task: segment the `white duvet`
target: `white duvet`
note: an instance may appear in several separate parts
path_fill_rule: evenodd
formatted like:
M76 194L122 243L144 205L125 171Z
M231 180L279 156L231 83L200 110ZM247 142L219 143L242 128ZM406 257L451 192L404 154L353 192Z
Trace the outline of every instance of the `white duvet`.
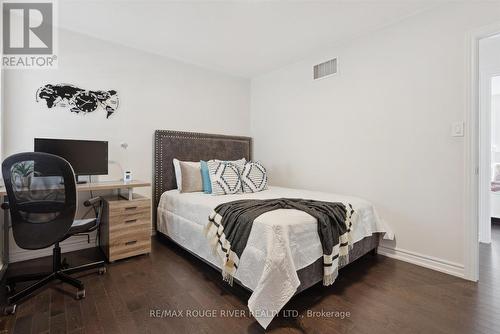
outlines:
M313 263L322 256L322 249L317 230L316 219L305 212L291 209L280 209L263 214L255 220L245 249L241 256L238 269L234 277L253 292L248 302L249 309L260 324L266 328L274 317L294 294L300 283L296 271ZM378 216L373 206L367 201L354 197L318 192L277 187L272 187L259 193L216 196L200 193L181 193L177 190L168 191L162 194L158 208L158 224L157 229L187 249L220 268L221 264L220 259L214 256L204 235L203 230L208 221L208 215L218 204L241 199L301 198L353 204L357 219L353 222L352 239L356 242L377 232L385 232L384 238L393 240L393 232Z

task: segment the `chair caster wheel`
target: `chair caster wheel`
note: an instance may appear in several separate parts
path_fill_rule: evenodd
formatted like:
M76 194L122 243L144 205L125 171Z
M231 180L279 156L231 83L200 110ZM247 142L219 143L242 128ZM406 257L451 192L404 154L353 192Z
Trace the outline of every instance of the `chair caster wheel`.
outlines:
M79 300L85 298L85 289L81 289L83 290L78 290L76 294L76 299Z
M5 307L4 312L5 315L11 315L15 314L17 305L15 304L11 305L9 305Z
M106 267L102 267L98 269L98 273L99 275L103 275L107 272L107 268Z

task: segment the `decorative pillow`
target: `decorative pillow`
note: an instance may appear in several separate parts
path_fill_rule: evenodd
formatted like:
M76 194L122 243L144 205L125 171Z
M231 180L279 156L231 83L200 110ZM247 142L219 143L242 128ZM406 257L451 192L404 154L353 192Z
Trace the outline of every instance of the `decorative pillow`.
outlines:
M207 162L207 163L210 174L211 186L213 195L223 195L240 193L242 192L242 188L240 176L240 170L239 166L235 162L211 160Z
M245 158L240 158L242 159L236 160L224 161L216 159L212 160L218 162L229 162L235 164L238 168L240 172L242 171L244 166L247 161Z
M259 162L247 162L244 166L243 170L241 173L241 180L243 187L244 192L258 192L267 189L267 185L268 179L266 170L264 166Z
M173 161L174 170L175 174L177 189L179 189L180 190L182 186L182 180L181 175L180 164L178 159L174 158Z
M201 162L200 160L201 169L202 181L203 189L204 193L209 194L213 193L212 192L211 182L210 179L210 175L207 162L202 160Z
M182 192L182 172L180 167L180 163L182 162L191 165L191 166L201 168L200 165L201 167L200 162L189 162L181 161L177 159L174 158L173 161L174 169L176 180L177 189ZM200 170L200 177L201 175L201 169Z
M182 193L191 192L199 192L203 191L201 170L200 162L196 165L189 162L180 161L180 167L182 179L181 182L182 182L181 189L179 189Z

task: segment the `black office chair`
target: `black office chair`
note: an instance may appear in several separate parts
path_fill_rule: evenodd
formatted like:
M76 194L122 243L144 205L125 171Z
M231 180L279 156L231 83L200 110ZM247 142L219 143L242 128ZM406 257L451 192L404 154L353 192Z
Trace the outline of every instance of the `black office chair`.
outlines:
M8 157L2 164L2 171L8 198L8 202L2 204L2 208L10 210L13 235L17 245L22 248L31 250L42 249L53 245L53 268L51 272L28 274L7 278L6 283L7 290L11 293L8 299L8 305L5 309L5 314L13 314L19 301L33 294L36 290L54 280L59 280L77 288L76 299L80 299L85 297L84 283L68 275L78 272L95 268L99 268L99 274L105 273L104 260L71 268L64 268L61 258L61 250L59 243L72 236L93 231L99 228L103 203L100 197L90 199L84 202L85 207L93 207L96 218L83 220L74 220L77 208L77 195L74 171L69 163L61 157L44 153L20 153ZM15 283L39 280L18 293L14 293Z

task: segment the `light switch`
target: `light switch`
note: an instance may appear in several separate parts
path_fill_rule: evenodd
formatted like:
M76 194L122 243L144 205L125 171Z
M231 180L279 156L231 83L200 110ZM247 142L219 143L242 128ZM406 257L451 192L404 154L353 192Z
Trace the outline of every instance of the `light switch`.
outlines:
M460 122L454 122L452 125L452 136L455 137L463 137L464 135L464 122L462 121L458 121Z

